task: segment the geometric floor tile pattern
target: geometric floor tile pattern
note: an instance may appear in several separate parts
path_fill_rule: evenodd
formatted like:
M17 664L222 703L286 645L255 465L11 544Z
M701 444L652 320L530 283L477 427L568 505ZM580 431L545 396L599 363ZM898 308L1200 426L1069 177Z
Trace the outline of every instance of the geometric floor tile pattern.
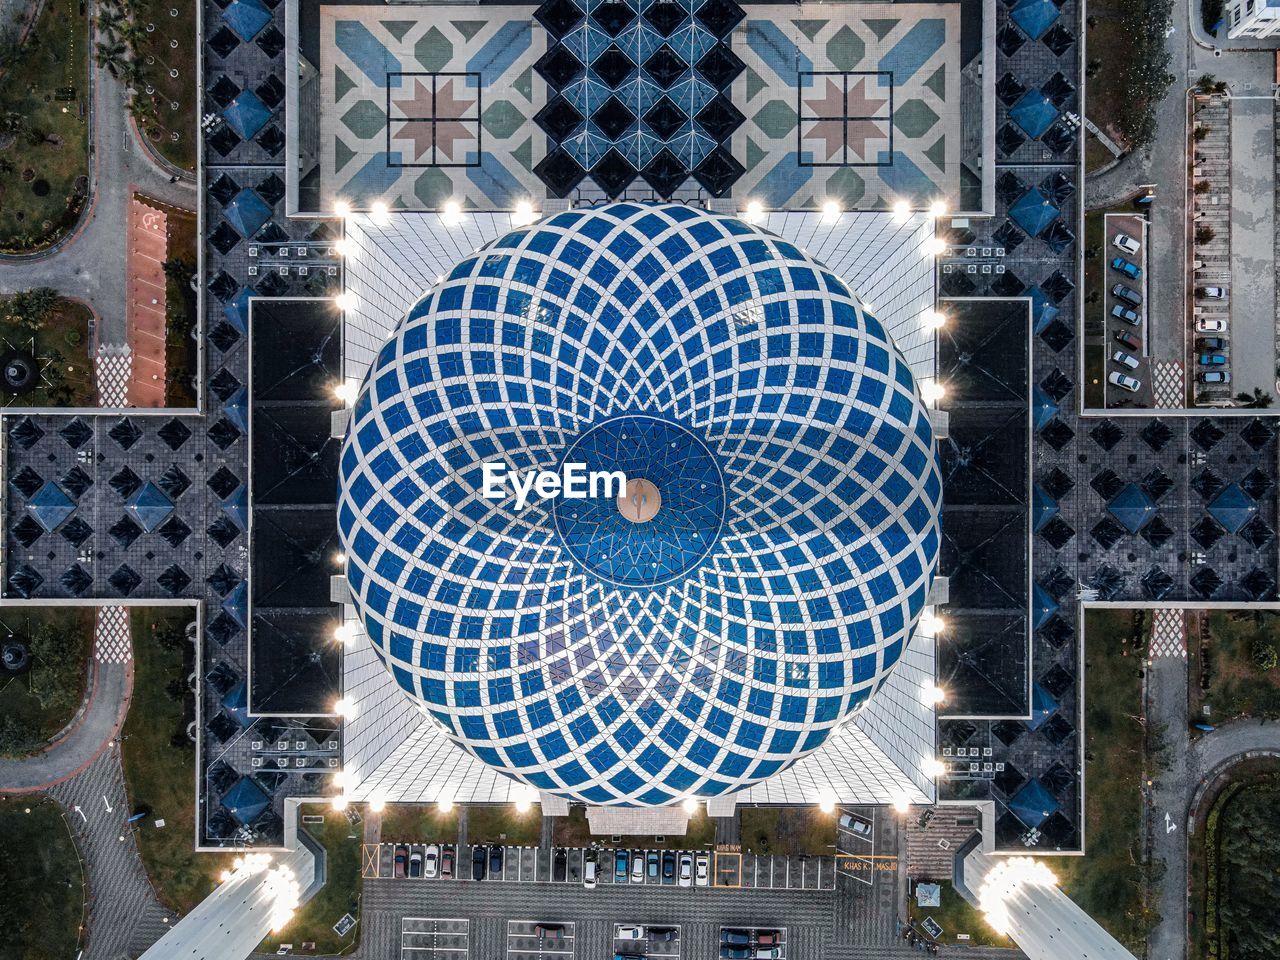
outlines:
M1182 364L1176 361L1156 360L1153 365L1152 381L1155 409L1182 409L1185 405L1185 372Z
M107 408L120 408L125 406L128 398L129 383L132 372L132 356L128 346L121 344L102 344L98 349L95 359L95 377L98 388L98 405Z
M1155 609L1153 614L1152 637L1150 647L1150 658L1178 658L1185 659L1187 655L1186 642L1185 615L1182 609L1165 609Z
M98 607L95 631L95 660L105 663L122 663L130 660L132 649L128 608L120 605Z

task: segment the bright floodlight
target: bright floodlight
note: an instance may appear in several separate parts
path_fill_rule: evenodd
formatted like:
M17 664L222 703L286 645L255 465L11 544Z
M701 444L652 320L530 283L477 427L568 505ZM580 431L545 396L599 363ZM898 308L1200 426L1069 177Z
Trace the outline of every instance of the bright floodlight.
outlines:
M512 216L512 224L515 226L525 226L533 223L538 218L532 203L527 200L522 200L517 203L516 208Z
M454 807L454 803L451 799L442 798L437 803L437 807L440 812L446 814L452 811Z
M334 703L333 712L342 717L348 719L354 717L356 711L353 703L346 698L340 698Z
M911 213L911 209L909 203L903 199L898 199L893 205L893 218L894 222L900 224L905 223L910 219Z
M920 621L920 625L923 635L937 638L946 630L946 623L941 617L925 615Z
M532 804L529 799L522 797L515 801L515 808L517 812L523 814L528 812L531 810Z
M934 329L940 329L946 325L947 319L946 314L936 310L926 311L924 318L926 325Z
M376 201L371 208L371 219L373 223L380 226L384 226L390 223L390 211L388 205L382 201Z
M344 623L334 629L334 639L345 646L353 642L356 638L357 634L357 630L354 624Z
M947 203L943 200L936 200L930 204L930 214L935 218L939 218L945 216L948 210Z
M337 795L332 797L330 803L333 810L338 811L342 811L346 809L348 805L348 798L344 795Z
M921 384L921 393L924 400L931 403L935 402L943 398L946 393L945 387L940 383L936 381L931 381Z
M368 809L372 812L377 813L385 810L386 802L382 796L375 796L370 798L368 805Z
M822 207L822 222L827 223L833 223L838 221L842 212L842 208L840 204L834 200L827 200Z
M344 311L348 311L353 310L356 306L358 301L354 294L345 291L334 297L334 303L337 308Z
M928 239L925 244L926 252L932 255L937 256L946 252L947 248L947 244L945 240L940 237L935 236Z
M337 384L333 388L333 392L336 398L340 400L345 404L349 405L355 400L358 393L358 387L353 383L343 381Z
M922 689L922 698L924 703L931 706L936 706L942 703L946 700L946 692L940 687L935 684L927 684Z
M460 203L455 200L450 200L445 203L442 210L441 217L445 225L450 226L458 225L462 220L462 208Z
M1009 903L1026 886L1057 887L1057 878L1043 862L1029 857L1004 857L986 876L977 892L979 909L983 912L986 922L998 933L1007 934L1010 928Z
M833 813L836 807L836 800L829 792L825 791L820 795L818 805L821 812L825 814Z
M746 222L754 225L760 223L764 217L764 208L762 203L758 200L750 200L747 204L743 217Z
M691 815L697 811L699 805L697 799L690 797L683 799L682 808L685 813Z
M899 793L894 798L892 802L892 807L895 812L902 814L908 812L910 805L909 799L905 794Z
M345 218L349 216L351 212L351 207L349 203L345 201L339 200L334 203L334 215L340 218Z
M922 769L926 776L932 779L942 776L946 771L946 764L934 757L930 757L923 760Z
M344 257L349 256L353 250L353 246L351 241L345 238L340 238L334 241L332 245L335 253L339 256Z

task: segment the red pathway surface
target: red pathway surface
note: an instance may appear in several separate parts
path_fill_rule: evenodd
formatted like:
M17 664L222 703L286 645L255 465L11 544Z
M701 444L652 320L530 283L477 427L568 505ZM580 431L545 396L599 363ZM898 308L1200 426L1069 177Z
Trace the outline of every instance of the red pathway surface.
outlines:
M128 401L132 407L162 407L165 402L166 359L165 352L165 326L166 289L163 267L168 245L167 216L161 206L135 193L129 205L127 236L127 258L128 284L126 306L126 322L128 343L132 353L132 376L129 384Z

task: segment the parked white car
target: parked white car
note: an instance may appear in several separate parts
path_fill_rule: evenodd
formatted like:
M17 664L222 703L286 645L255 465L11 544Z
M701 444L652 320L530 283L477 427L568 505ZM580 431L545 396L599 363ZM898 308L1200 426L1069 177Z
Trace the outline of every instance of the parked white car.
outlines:
M626 941L637 941L645 939L645 926L618 926L616 939Z
M1196 321L1196 329L1198 333L1213 334L1225 334L1227 331L1227 323L1225 319L1203 318Z
M1225 298L1226 292L1224 288L1216 286L1202 287L1203 292L1201 295L1207 299L1211 299L1220 300Z
M1125 375L1117 371L1113 371L1108 376L1108 381L1114 385L1130 392L1138 392L1141 388L1141 382L1134 378Z
M705 853L699 853L696 858L695 886L709 886L709 881L710 855Z
M1132 255L1136 254L1140 249L1140 243L1132 237L1123 233L1119 233L1112 241L1114 246L1127 254Z
M1131 370L1138 369L1140 361L1137 358L1123 351L1118 350L1113 353L1112 360L1117 363Z
M440 859L440 848L437 844L432 844L427 846L425 853L423 874L426 879L434 878L437 876Z

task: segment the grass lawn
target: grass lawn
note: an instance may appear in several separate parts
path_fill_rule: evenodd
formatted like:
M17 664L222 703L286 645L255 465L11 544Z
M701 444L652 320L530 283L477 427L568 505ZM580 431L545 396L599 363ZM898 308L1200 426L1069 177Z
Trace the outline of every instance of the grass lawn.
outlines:
M1221 898L1223 865L1220 860L1224 807L1242 790L1277 780L1280 776L1280 761L1273 758L1260 758L1238 764L1210 790L1203 799L1200 808L1195 811L1196 829L1190 845L1191 858L1189 868L1190 892L1189 957L1217 957L1219 920L1216 909L1219 899L1212 906L1207 900L1209 885L1209 865L1208 848L1211 832L1213 836L1213 858L1218 874L1216 879L1217 897ZM1216 825L1210 831L1208 822L1211 816ZM1215 915L1211 920L1209 910L1214 910Z
M1147 105L1160 101L1168 87L1164 82L1168 60L1162 23L1168 21L1173 0L1093 0L1088 9L1090 26L1086 27L1086 108L1088 117L1124 150L1131 149L1154 135L1153 116Z
M744 852L755 854L814 855L831 855L835 853L837 813L824 814L815 806L793 807L752 807L740 806L740 834Z
M198 5L194 3L175 3L171 0L136 0L137 22L155 25L154 31L145 34L137 50L151 94L147 94L145 85L136 91L136 97L144 109L139 121L139 128L158 152L175 165L187 170L195 170L197 139L196 129L197 91L195 66L196 16ZM170 9L178 11L176 17L170 15ZM179 73L176 78L169 74L175 70ZM171 46L172 41L177 41L177 48Z
M417 804L389 803L381 814L381 839L385 841L410 843L457 842L459 809L456 805L449 813L442 813L436 804Z
M11 125L18 127L0 137L0 164L0 252L21 253L42 249L57 240L78 222L88 175L88 21L79 0L47 0L40 18L0 85L0 131ZM79 192L76 181L82 179Z
M84 913L85 893L83 872L71 832L57 803L45 796L10 797L0 802L0 834L5 841L0 850L0 895L8 906L0 915L0 960L63 960L77 956Z
M131 618L135 677L132 702L124 725L122 751L125 778L132 808L147 806L151 813L135 826L140 853L149 876L162 901L182 914L188 912L213 889L219 873L230 864L230 856L195 853L195 751L184 730L194 713L193 697L189 693L176 701L168 690L175 680L184 687L192 666L193 647L181 638L183 628L195 615L193 608L133 608ZM154 827L156 818L165 820L164 828ZM179 643L168 640L176 629Z
M500 842L507 845L538 845L541 837L541 815L537 806L528 812L521 815L512 804L496 805L468 804L467 809L467 828L468 842L473 844Z
M359 925L354 926L345 936L339 937L332 928L344 914L349 913L358 919L362 880L360 869L363 824L351 825L344 812L333 811L327 804L309 804L301 806L300 813L307 816L324 815L324 827L308 824L305 828L326 850L326 883L311 899L299 909L289 924L276 934L266 938L259 947L260 951L275 953L281 943L293 943L297 953L301 943L314 941L317 952L331 954L348 952L356 947L359 937Z
M1085 148L1085 165L1086 173L1092 173L1107 165L1115 159L1109 149L1094 135L1086 133Z
M663 843L658 843L652 835L624 836L617 846L649 849L655 847L680 850L706 849L714 844L715 832L715 821L706 815L705 807L700 805L698 811L690 817L686 834L682 836L666 835ZM554 836L556 845L570 847L587 847L593 842L603 842L612 846L610 836L591 833L584 808L574 806L567 817L555 817Z
M84 607L41 607L5 610L0 616L0 638L16 637L27 642L32 656L31 668L27 673L0 681L0 756L22 756L39 750L71 721L84 699L88 678L87 665L91 651L95 616L93 608Z
M1085 626L1085 705L1086 766L1085 775L1086 814L1085 835L1087 857L1056 857L1046 861L1068 895L1132 952L1142 955L1155 914L1143 901L1149 868L1142 860L1141 793L1145 749L1143 728L1134 718L1143 714L1141 680L1137 677L1150 628L1149 616L1126 610L1093 610L1087 611Z
M14 321L7 310L12 298L0 298L0 340L18 349L30 350L38 360L48 359L48 367L43 369L43 378L33 391L15 398L16 405L36 407L55 406L97 406L97 393L88 352L92 349L88 329L92 313L85 305L62 299L37 331ZM5 205L0 195L0 210Z
M1084 289L1082 294L1084 305L1084 337L1085 405L1090 408L1102 408L1106 402L1103 384L1106 374L1106 358L1104 341L1106 328L1103 312L1105 304L1104 211L1090 211L1084 217Z
M1252 650L1255 638L1280 653L1280 616L1270 611L1214 612L1205 615L1201 621L1202 639L1200 645L1193 642L1189 669L1192 682L1192 717L1217 724L1241 715L1257 717L1280 718L1280 668L1263 671L1252 662ZM1207 675L1208 689L1201 686L1200 678ZM1211 712L1206 716L1201 707L1207 704Z
M909 908L918 930L925 917L932 917L944 931L938 941L942 943L981 946L1014 947L1012 940L997 933L985 922L981 913L969 905L950 883L942 880L941 885L941 907L923 908L916 906L914 886L910 892ZM969 940L958 940L956 934L969 934Z

